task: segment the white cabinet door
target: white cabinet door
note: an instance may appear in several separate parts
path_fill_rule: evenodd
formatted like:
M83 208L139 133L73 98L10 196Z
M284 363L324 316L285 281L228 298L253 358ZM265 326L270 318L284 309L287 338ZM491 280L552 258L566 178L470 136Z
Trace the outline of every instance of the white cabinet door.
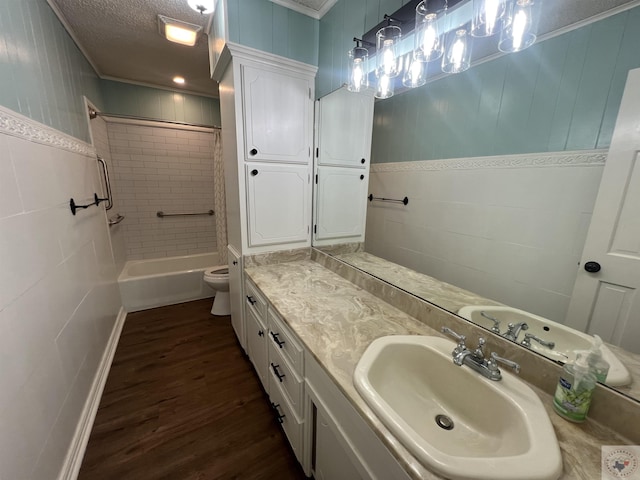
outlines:
M247 309L246 321L247 329L247 353L252 362L257 373L266 392L269 392L268 384L269 380L268 363L268 346L266 338L267 334L267 329L261 323L252 310Z
M368 176L365 171L348 168L319 166L317 170L316 215L314 234L316 240L336 239L361 236L364 232L365 228L367 200Z
M317 147L318 165L328 165L362 167L368 167L370 159L373 117L374 99L372 93L358 93L350 92L343 87L318 100L318 134Z
M349 456L342 447L340 441L330 426L330 421L324 411L320 407L316 407L315 438L316 455L315 464L315 480L356 480L362 478L358 470L351 460ZM347 440L342 439L343 442Z
M310 175L308 166L301 165L253 164L246 163L247 199L248 243L250 247L275 244L303 242L308 241L310 237Z
M243 290L241 257L232 247L228 247L229 286L231 314L231 318L232 326L242 347L246 352L244 323L243 312Z
M242 65L243 100L245 135L245 161L267 161L309 163L311 159L312 97L312 87L308 79L273 70L255 68L251 66Z

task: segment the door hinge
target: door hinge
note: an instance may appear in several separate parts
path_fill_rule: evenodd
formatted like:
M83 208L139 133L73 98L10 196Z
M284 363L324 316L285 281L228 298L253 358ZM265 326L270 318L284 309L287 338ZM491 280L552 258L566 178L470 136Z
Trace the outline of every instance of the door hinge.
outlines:
M309 96L310 101L312 98L311 88L309 86L308 90Z
M314 225L314 234L318 233L317 232L317 225Z
M309 157L311 157L311 147L309 147L308 154Z
M318 174L316 174L315 177L315 184L318 184Z
M307 230L308 235L310 231L310 227L308 225Z
M319 149L320 148L316 147L316 150L315 153L317 159L319 155Z

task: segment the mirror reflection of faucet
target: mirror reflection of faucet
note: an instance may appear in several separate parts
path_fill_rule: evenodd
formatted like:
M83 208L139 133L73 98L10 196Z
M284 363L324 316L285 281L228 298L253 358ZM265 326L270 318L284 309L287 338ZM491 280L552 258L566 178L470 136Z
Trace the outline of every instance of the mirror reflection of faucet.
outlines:
M484 311L481 311L480 314L482 316L493 322L493 327L492 325L491 329L492 332L500 334L500 320L488 314Z
M529 333L525 333L525 337L520 344L526 347L531 348L531 340L535 341L541 345L550 349L552 349L555 347L555 343L551 341L546 341L540 338L533 334Z
M529 326L526 322L519 322L517 323L509 323L507 331L503 335L503 337L509 340L513 341L517 341L517 338L521 330L528 330Z

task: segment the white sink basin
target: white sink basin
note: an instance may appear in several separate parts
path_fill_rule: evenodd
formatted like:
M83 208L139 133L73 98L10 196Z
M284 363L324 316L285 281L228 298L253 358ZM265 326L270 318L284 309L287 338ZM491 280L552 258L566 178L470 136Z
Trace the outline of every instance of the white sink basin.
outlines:
M508 323L527 322L529 329L520 333L518 337L518 343L523 339L525 333L531 333L547 341L551 341L556 344L552 350L532 340L530 349L551 359L562 362L575 361L575 350L589 350L593 343L593 337L564 325L519 309L503 306L465 306L457 314L479 325L490 329L494 323L481 315L481 311L501 321L500 331L505 333ZM621 386L629 384L631 380L629 372L616 356L604 344L601 348L604 359L609 363L610 367L605 384L612 386Z
M562 472L562 460L554 430L539 397L524 383L512 375L503 373L502 381L491 381L466 366L458 367L452 361L451 353L456 344L445 338L423 336L389 336L375 340L364 353L355 370L354 383L357 390L381 421L407 449L427 468L450 479L499 480L512 480L516 478L556 480ZM448 419L453 422L453 428L445 429Z

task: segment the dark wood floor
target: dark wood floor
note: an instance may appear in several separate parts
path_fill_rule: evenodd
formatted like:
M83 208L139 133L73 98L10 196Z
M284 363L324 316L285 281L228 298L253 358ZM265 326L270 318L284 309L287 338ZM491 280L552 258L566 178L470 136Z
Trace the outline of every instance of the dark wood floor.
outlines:
M250 362L244 355L236 339L228 317L215 317L210 315L211 300L207 299L135 313L128 315L115 356L93 428L79 477L83 480L110 479L304 479L304 475L288 445L284 434L274 419L268 401Z

